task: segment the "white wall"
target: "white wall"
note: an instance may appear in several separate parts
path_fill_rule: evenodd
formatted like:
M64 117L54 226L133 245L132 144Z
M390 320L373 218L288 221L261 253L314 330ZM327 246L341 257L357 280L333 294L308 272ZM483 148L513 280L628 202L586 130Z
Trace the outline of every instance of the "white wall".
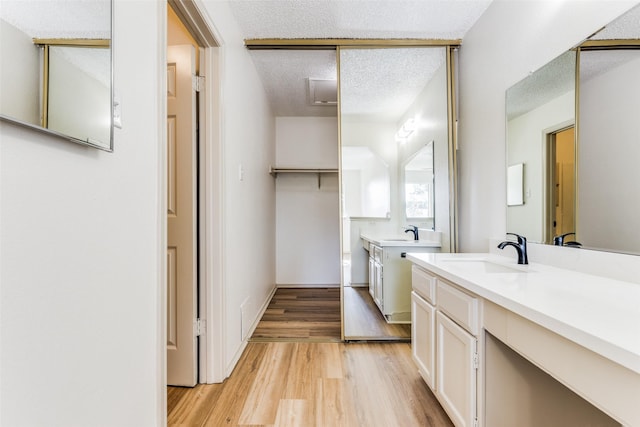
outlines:
M222 103L223 113L222 124L224 180L223 210L224 220L223 252L224 334L224 365L229 375L244 347L251 325L256 322L275 285L275 182L269 174L269 165L274 164L275 152L275 119L268 103L263 87L227 2L210 1L203 4L221 39L221 55Z
M637 223L640 211L640 169L637 164L640 159L640 136L638 118L640 107L640 86L637 81L640 71L640 55L636 59L580 84L580 136L578 157L578 240L586 246L640 254L640 228ZM599 55L605 55L612 52L592 52Z
M529 112L509 120L507 124L508 145L507 154L507 166L524 163L524 205L507 207L507 231L522 234L531 242L543 242L545 238L544 222L545 210L545 181L544 172L546 168L545 155L546 135L551 132L574 122L575 110L575 91L572 90Z
M465 35L459 58L459 165L459 243L463 252L486 251L491 237L503 238L506 231L505 91L516 82L570 48L630 8L637 1L617 1L613 2L595 1L518 1L494 0L472 29Z
M165 2L115 1L115 85L122 102L124 128L115 132L115 153L107 153L0 122L0 335L1 341L0 360L0 424L4 426L161 426L166 405L164 395L164 328L160 321L162 309L161 276L164 249L158 235L164 220L159 183L160 167L163 160L162 89L164 28Z
M319 181L317 174L280 174L276 179L276 282L279 286L330 285L338 286L340 282L340 251L338 174L322 174ZM307 117L277 117L276 122L276 165L280 167L301 168L338 168L338 141L337 118Z

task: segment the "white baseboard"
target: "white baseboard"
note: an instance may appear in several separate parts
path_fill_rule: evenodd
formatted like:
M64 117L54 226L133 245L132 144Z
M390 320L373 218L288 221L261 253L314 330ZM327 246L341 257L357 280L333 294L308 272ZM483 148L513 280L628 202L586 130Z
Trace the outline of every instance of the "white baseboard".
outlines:
M339 288L340 284L333 283L331 284L277 284L276 287L279 288Z

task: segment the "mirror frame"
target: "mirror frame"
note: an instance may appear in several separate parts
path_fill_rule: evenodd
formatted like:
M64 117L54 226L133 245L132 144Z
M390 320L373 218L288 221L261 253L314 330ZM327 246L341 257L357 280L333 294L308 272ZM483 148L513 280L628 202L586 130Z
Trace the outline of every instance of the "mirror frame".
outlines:
M454 253L458 251L458 237L457 233L458 227L457 174L457 120L458 114L456 84L457 71L455 65L457 52L460 46L460 40L398 40L388 39L383 42L375 41L342 40L336 46L338 81L338 135L339 171L342 169L342 145L341 110L340 49L371 48L380 49L387 48L427 47L438 48L445 48L446 83L447 89L447 118L448 136L447 145L448 169L449 235L449 240L447 244L449 253ZM362 341L394 340L394 338L376 337L355 337L345 336L344 290L345 284L344 269L341 268L340 299L341 323L341 338L343 342L355 339ZM341 220L340 225L340 255L344 254L344 232ZM342 188L342 174L339 172L339 188ZM343 218L342 205L340 205L340 218ZM406 213L403 208L402 215L405 220ZM435 226L435 211L434 213L434 228Z
M74 46L79 47L83 45L89 47L107 44L109 49L110 66L109 73L109 81L110 85L109 92L110 103L109 132L109 139L108 143L103 145L80 139L42 126L20 120L0 113L0 120L4 121L48 135L69 141L74 143L108 152L114 152L114 115L115 111L114 92L114 53L113 49L114 29L114 0L110 0L110 14L109 18L110 38L99 42L94 39L86 39L84 44L82 39L34 39L34 44L42 46L46 50L48 46ZM43 67L47 67L45 59L40 71L42 76L40 83L42 88L46 88L47 82L43 72ZM41 109L46 101L43 99L47 96L45 94L39 106Z

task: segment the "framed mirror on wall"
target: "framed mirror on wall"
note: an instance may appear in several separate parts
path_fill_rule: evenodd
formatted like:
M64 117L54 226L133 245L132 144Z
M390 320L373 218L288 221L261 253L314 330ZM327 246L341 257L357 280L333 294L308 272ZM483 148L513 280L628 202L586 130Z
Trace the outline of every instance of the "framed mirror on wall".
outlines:
M343 339L348 340L411 340L411 283L410 262L403 258L407 252L447 252L451 250L453 213L450 207L452 172L450 165L452 93L452 48L445 46L402 47L389 45L377 47L338 47L339 81L340 161L343 275L342 280ZM411 224L419 228L419 241L414 241L414 234L405 232Z
M635 165L640 157L640 122L636 119L640 107L640 85L637 78L640 72L640 6L636 6L574 49L563 54L509 89L506 94L507 150L507 165L522 162L527 164L524 176L524 206L507 206L507 230L524 235L533 242L640 255L640 196L636 183L640 181L640 169Z
M3 0L0 6L0 54L3 59L0 67L0 119L59 137L70 141L107 151L113 151L113 99L111 39L112 33L112 0L49 2L29 0Z

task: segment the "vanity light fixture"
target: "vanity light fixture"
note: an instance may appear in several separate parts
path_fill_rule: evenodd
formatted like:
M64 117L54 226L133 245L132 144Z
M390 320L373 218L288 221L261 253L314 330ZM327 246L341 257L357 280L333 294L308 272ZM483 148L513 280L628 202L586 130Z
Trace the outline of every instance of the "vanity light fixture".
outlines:
M415 119L411 118L405 121L405 122L397 132L395 136L396 142L403 144L407 142L409 137L415 130Z

